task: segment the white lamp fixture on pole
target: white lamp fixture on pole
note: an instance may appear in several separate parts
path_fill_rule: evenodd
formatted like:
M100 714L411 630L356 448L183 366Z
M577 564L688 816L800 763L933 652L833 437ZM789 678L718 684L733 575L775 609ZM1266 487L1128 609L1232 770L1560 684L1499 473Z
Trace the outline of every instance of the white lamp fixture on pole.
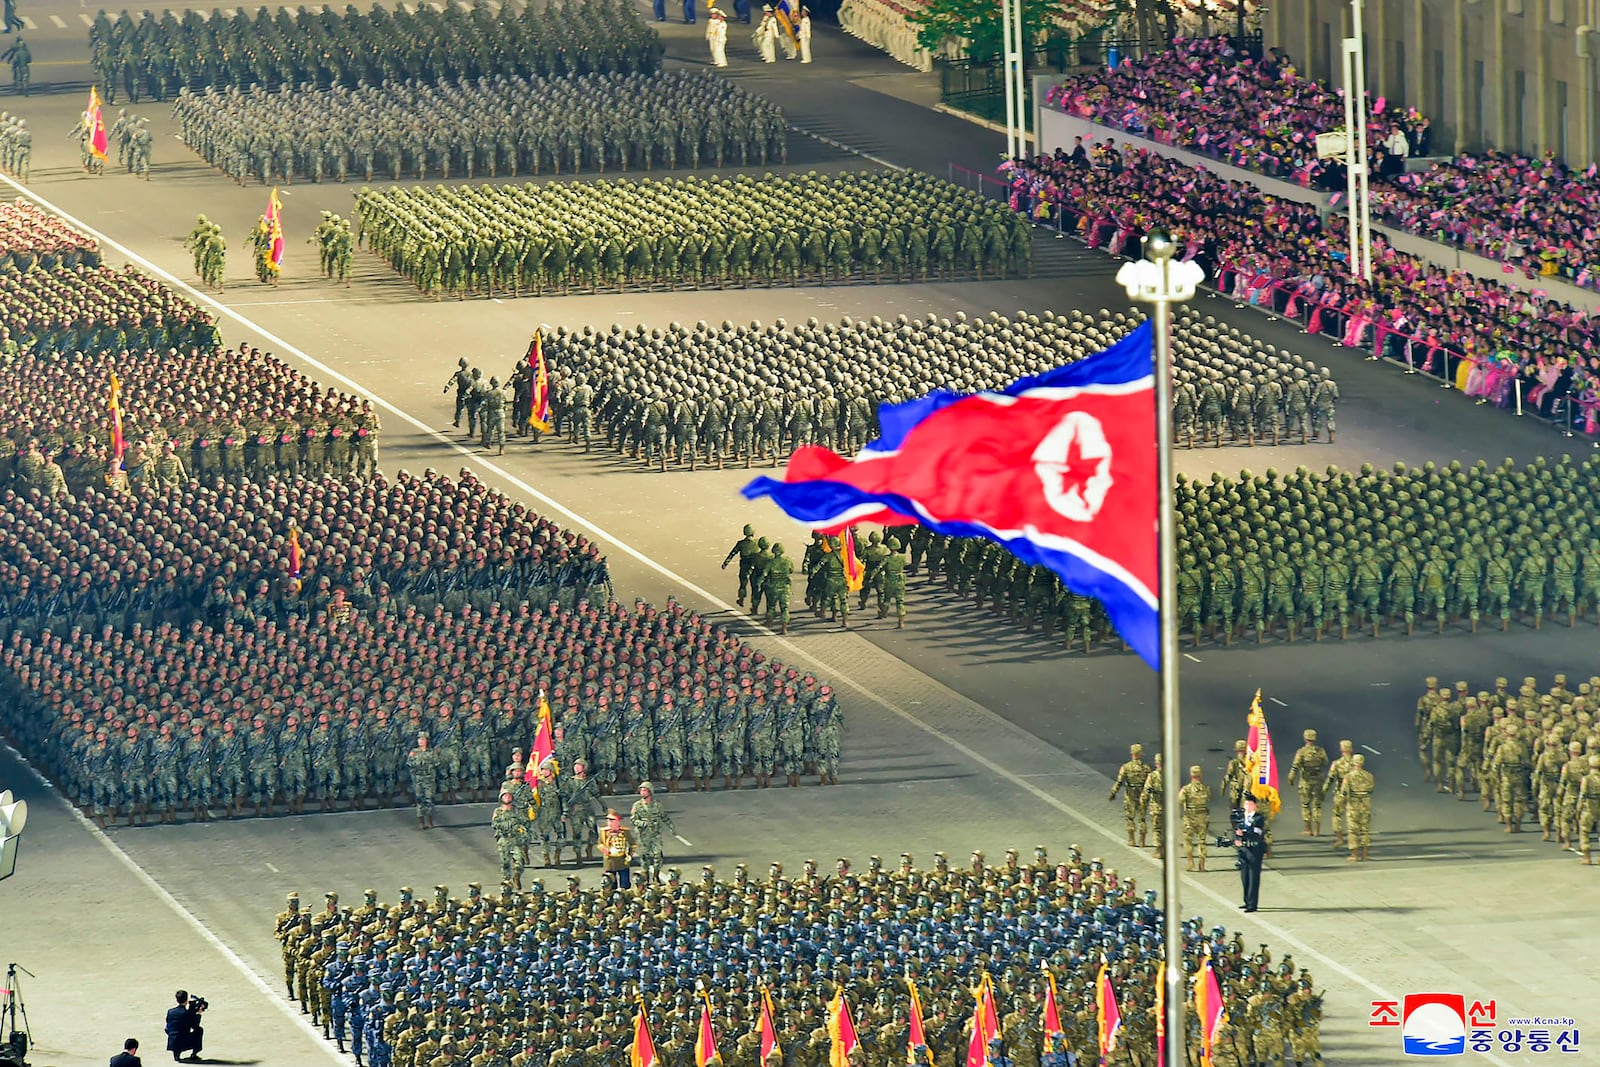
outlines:
M1158 514L1162 754L1162 788L1168 800L1163 813L1161 841L1163 859L1164 961L1162 980L1164 988L1165 1067L1185 1067L1186 994L1183 970L1184 946L1181 911L1176 798L1181 787L1181 760L1177 663L1176 536L1172 497L1171 426L1172 359L1171 354L1171 304L1190 301L1205 274L1193 260L1176 261L1177 245L1164 229L1152 229L1142 242L1147 259L1125 263L1115 277L1133 301L1151 304L1154 344L1154 374L1160 501Z

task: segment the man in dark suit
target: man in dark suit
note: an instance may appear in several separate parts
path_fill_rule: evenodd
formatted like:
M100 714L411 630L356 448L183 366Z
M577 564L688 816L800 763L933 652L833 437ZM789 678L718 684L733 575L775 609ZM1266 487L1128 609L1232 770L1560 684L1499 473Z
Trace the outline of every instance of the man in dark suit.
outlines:
M179 990L175 993L176 1005L167 1011L165 1026L168 1050L172 1052L175 1061L181 1061L183 1052L188 1051L192 1053L190 1062L199 1062L203 1039L203 1031L201 1025L201 1011L189 1002L187 991Z
M1242 800L1243 807L1235 826L1235 845L1236 863L1240 872L1243 892L1242 909L1247 912L1257 912L1261 872L1266 849L1266 829L1264 820L1257 810L1255 798L1247 793Z
M109 1067L142 1067L142 1061L138 1055L139 1043L136 1038L129 1038L124 1041L123 1051L109 1059Z

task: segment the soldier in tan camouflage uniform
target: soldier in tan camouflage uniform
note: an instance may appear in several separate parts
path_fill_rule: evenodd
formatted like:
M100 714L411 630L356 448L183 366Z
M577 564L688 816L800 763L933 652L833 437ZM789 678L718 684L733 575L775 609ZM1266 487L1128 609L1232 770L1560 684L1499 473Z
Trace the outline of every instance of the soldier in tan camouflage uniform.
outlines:
M1180 789L1177 799L1177 807L1182 813L1185 850L1188 870L1196 870L1196 858L1198 853L1198 871L1206 871L1206 853L1209 837L1209 788L1203 783L1202 768L1198 765L1192 765L1189 769L1189 782Z
M1150 768L1142 760L1143 746L1136 743L1129 747L1129 760L1120 767L1107 801L1114 801L1119 791L1123 791L1124 813L1129 846L1145 846L1147 826L1141 804L1143 787Z
M1322 819L1322 797L1330 762L1325 749L1317 743L1317 732L1308 728L1303 734L1305 744L1297 751L1290 768L1289 783L1298 787L1304 825L1303 836L1320 836Z
M1342 788L1344 780L1353 766L1353 741L1342 739L1339 743L1340 755L1330 765L1327 778L1324 783L1323 795L1333 794L1332 827L1336 848L1346 848L1346 827L1345 822L1346 798Z
M1367 861L1370 845L1372 802L1372 794L1375 787L1375 777L1365 769L1365 757L1359 753L1351 757L1352 766L1344 776L1340 787L1341 793L1345 798L1348 823L1348 834L1349 860L1354 863Z
M1162 846L1162 831L1164 788L1161 754L1157 753L1153 758L1153 766L1146 776L1145 781L1140 791L1140 804L1143 822L1149 829L1149 836L1153 839L1152 848L1156 855L1160 853Z

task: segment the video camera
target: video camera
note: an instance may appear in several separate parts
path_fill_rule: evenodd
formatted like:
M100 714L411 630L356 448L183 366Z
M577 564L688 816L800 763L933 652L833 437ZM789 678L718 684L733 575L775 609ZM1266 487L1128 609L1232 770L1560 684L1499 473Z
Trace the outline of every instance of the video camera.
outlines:
M1241 827L1243 819L1243 810L1238 808L1230 810L1230 831L1226 834L1219 834L1215 836L1214 843L1216 848L1223 849L1235 848L1237 844L1235 834Z
M188 1007L193 1011L197 1013L202 1013L209 1009L209 1002L203 997L195 995L190 995L188 1002Z

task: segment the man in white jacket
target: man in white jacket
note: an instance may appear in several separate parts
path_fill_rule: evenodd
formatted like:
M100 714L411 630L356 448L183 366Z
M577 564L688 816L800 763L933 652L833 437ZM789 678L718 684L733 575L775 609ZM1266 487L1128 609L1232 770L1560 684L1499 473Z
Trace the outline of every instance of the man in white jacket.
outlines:
M776 63L776 46L778 27L771 5L763 5L763 17L753 34L753 41L760 53L764 63Z
M714 67L726 67L727 20L723 13L713 3L709 11L706 35Z

